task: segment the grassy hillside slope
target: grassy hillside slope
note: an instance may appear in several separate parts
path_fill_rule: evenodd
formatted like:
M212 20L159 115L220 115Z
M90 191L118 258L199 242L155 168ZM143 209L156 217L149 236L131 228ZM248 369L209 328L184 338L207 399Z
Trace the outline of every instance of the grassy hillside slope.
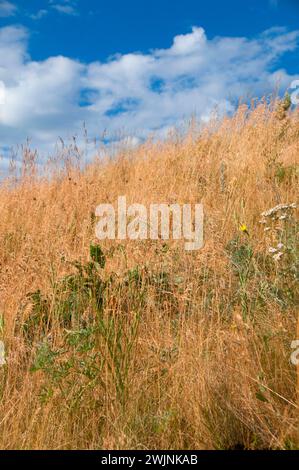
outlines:
M298 447L297 369L290 361L292 341L299 337L296 332L298 315L298 211L293 204L298 202L298 184L299 124L298 113L286 114L282 104L269 106L262 102L250 110L242 105L234 117L214 122L201 131L192 126L186 136L172 135L165 143L149 141L134 151L122 151L114 160L95 161L82 172L69 162L50 179L35 176L34 157L26 152L22 178L13 187L10 178L0 186L0 338L5 344L6 364L0 368L0 448L9 449L147 449L191 449L266 448L281 449ZM115 203L120 195L126 195L128 203L203 203L205 215L205 247L198 251L186 252L183 241L96 241L94 207L105 202ZM264 216L260 214L280 204L291 206L276 209Z

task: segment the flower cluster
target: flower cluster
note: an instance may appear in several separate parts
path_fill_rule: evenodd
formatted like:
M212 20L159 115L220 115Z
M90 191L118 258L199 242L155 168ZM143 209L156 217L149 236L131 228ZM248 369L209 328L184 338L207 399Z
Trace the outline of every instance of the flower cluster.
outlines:
M293 204L280 204L266 211L261 214L263 218L260 222L263 223L267 223L266 218L270 217L273 220L277 219L282 220L286 219L288 215L288 212L293 209L296 209L297 207L296 203L291 203Z
M280 204L266 211L261 214L262 218L260 221L261 224L265 225L264 232L274 232L274 239L276 239L275 246L271 246L268 251L273 255L274 261L278 262L284 255L286 247L281 241L282 236L284 231L282 224L290 219L292 211L296 209L297 205L294 203L290 204ZM277 239L281 240L277 244ZM273 228L273 223L275 225Z

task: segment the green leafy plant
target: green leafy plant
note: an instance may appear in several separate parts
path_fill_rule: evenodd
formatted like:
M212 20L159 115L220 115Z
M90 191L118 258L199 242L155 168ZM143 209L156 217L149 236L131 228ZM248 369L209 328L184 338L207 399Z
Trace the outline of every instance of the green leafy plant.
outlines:
M241 243L239 238L235 238L227 245L226 249L229 255L232 267L238 278L239 287L237 293L237 299L239 299L241 304L243 319L246 319L249 312L249 300L247 288L248 281L254 272L253 255L253 251L252 247L248 244Z

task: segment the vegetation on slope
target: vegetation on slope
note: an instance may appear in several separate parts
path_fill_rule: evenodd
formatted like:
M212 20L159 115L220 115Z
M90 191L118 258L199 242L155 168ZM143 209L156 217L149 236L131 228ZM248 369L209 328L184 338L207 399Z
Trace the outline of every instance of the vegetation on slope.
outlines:
M262 102L251 107L241 106L234 117L213 122L201 130L192 125L186 135L172 134L166 142L147 142L133 151L122 151L116 159L97 160L82 171L69 161L50 178L36 176L35 155L26 150L22 177L12 184L13 176L0 186L0 337L6 349L6 364L0 368L0 449L145 449L230 449L292 449L298 447L298 412L296 367L290 361L292 341L296 339L298 312L298 222L297 218L299 131L298 112L288 113L282 104ZM205 247L200 251L186 252L183 241L107 241L99 243L95 238L95 207L101 203L115 203L119 195L126 195L129 203L203 203L205 215Z

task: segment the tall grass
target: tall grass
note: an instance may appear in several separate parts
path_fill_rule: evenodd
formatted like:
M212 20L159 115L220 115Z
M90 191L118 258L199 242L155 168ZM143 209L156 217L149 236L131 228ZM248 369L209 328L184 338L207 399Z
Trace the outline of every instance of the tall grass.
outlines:
M4 449L234 449L298 449L298 406L296 368L290 361L292 341L296 339L298 315L298 221L296 208L286 209L286 218L272 218L261 224L262 213L282 203L294 204L298 196L299 112L281 112L281 104L261 102L250 109L242 105L234 117L212 122L202 130L192 127L185 135L173 134L164 142L149 141L132 151L121 150L115 159L96 160L83 170L69 160L50 177L37 176L35 158L27 148L21 178L10 177L0 186L0 338L6 345L6 365L0 367L0 447ZM95 238L95 207L102 202L115 203L119 195L126 195L128 203L203 203L205 214L205 246L201 251L185 252L183 241L105 241L99 245ZM283 256L275 261L271 249L283 242Z

